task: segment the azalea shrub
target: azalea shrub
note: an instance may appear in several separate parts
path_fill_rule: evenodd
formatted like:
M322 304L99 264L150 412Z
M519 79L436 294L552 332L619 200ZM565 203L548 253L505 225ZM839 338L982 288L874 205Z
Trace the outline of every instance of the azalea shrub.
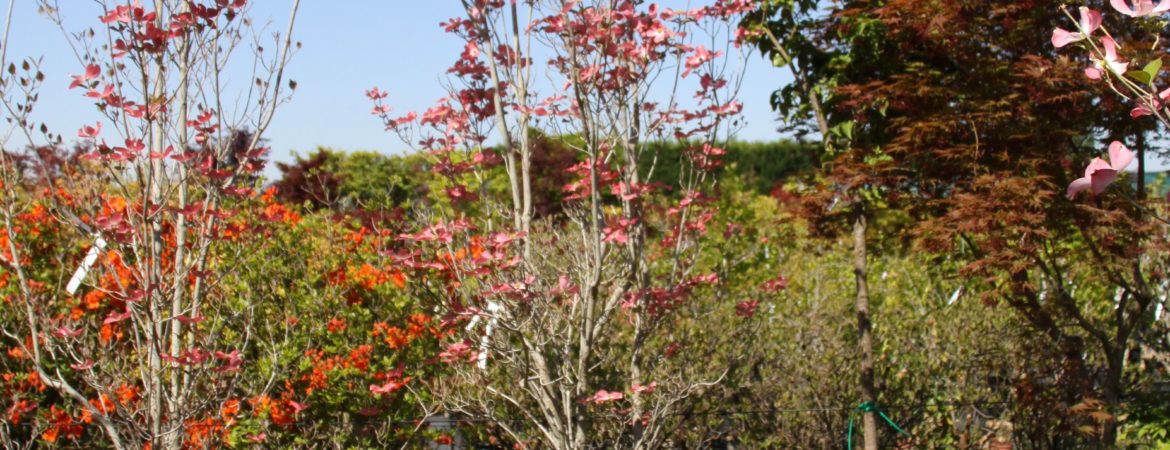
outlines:
M371 448L425 442L439 437L420 422L430 397L415 384L442 371L443 365L433 364L440 340L451 331L432 311L406 295L407 277L386 257L385 238L400 232L393 216L339 215L329 212L315 213L277 201L276 188L268 188L250 199L232 204L237 213L222 225L223 251L213 267L220 269L220 279L211 288L219 302L208 305L198 317L180 317L232 352L184 353L174 363L190 367L222 358L228 363L210 368L222 384L198 387L222 394L184 425L184 447L292 445L331 441L343 446ZM104 441L90 412L75 407L50 390L33 368L26 347L13 342L4 359L6 443L96 445ZM30 176L14 187L28 203L27 212L15 217L30 283L38 289L53 290L59 258L86 253L86 249L62 245L71 231L49 212L53 204L37 199L48 188L36 174L59 170L72 171L90 164L44 148L36 161L58 157L65 163L58 167L31 166L24 171ZM96 288L46 306L45 314L76 324L94 323L94 328L62 324L51 336L71 339L78 348L94 352L91 360L63 364L55 369L65 376L103 362L96 356L126 351L134 333L111 319L123 302ZM106 290L133 283L133 273L117 253L105 253L93 274ZM111 390L92 399L93 404L112 409L141 407L141 386L127 378ZM8 271L1 288L9 305L20 297ZM15 308L5 308L5 327L19 325L23 319ZM109 209L126 208L126 199L109 194ZM95 179L89 187L102 189ZM68 198L68 190L56 194Z

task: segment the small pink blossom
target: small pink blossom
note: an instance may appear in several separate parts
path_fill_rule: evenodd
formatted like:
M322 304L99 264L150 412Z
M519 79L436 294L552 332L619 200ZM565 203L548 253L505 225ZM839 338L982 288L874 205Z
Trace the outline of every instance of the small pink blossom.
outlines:
M87 65L85 73L81 75L73 75L72 78L73 79L69 87L71 89L84 86L90 81L95 79L101 74L101 68L95 64Z
M591 397L586 401L598 404L621 400L625 396L620 392L610 392L603 389L599 390Z
M1094 195L1100 194L1117 178L1118 174L1128 166L1134 158L1133 152L1118 141L1114 141L1109 148L1109 163L1099 158L1094 158L1085 170L1085 176L1070 183L1067 192L1067 197L1072 200L1079 192L1091 188Z
M1122 62L1118 59L1116 42L1108 36L1100 38L1104 48L1105 56L1103 60L1093 57L1094 66L1085 69L1085 73L1087 77L1094 80L1099 79L1103 76L1106 69L1118 75L1124 74L1128 67L1129 62Z
M752 318L756 312L758 308L758 300L749 300L741 302L736 305L736 315L747 318Z
M120 322L127 319L131 317L132 313L128 308L124 312L118 313L112 311L103 321L103 325L108 325Z
M1162 0L1156 7L1152 0L1111 0L1110 2L1113 8L1122 14L1133 17L1140 17L1160 14L1170 10L1170 0Z
M223 361L222 365L213 370L217 372L236 372L240 370L244 360L240 357L238 348L228 353L224 353L220 351L214 351L213 356L217 359Z
M102 128L102 122L98 122L93 126L83 126L78 132L78 138L94 138L98 137L100 133Z
M1102 22L1102 18L1100 12L1084 7L1080 7L1080 18L1077 32L1071 32L1058 27L1054 29L1051 40L1054 47L1059 48L1071 43L1081 41L1092 35L1093 32L1099 28Z
M407 380L395 381L391 380L382 385L370 384L369 388L371 395L378 396L396 392L406 385Z
M1153 95L1149 96L1137 106L1131 110L1131 117L1135 118L1154 114L1158 110L1162 109L1169 98L1170 100L1170 88L1169 88L1158 93L1155 99ZM1153 104L1155 108L1151 109L1150 105L1146 105L1147 101Z
M83 329L76 329L76 330L62 324L58 329L54 330L52 334L57 337L64 339L71 338L75 338L83 334Z
M685 78L693 71L699 68L704 64L716 58L720 57L723 53L722 51L718 51L712 52L701 45L693 50L693 54L685 59L685 70L682 72L681 77Z

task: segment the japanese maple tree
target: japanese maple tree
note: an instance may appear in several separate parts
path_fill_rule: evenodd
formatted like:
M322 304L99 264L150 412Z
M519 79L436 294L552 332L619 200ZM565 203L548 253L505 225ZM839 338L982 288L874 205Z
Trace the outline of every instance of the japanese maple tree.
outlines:
M795 69L816 88L783 90L777 103L798 120L812 122L814 110L793 108L796 99L814 94L823 106L823 130L841 143L826 166L826 188L810 194L818 211L833 203L838 186L862 187L876 200L907 213L915 222L904 236L936 254L961 258L967 265L959 272L989 305L1006 304L1064 355L1053 397L1082 406L1054 410L1051 400L1018 403L1022 410L1034 408L1048 422L1035 424L1035 433L1050 436L1055 447L1079 441L1077 429L1088 429L1091 440L1115 442L1118 418L1130 393L1125 381L1127 354L1149 324L1145 317L1158 298L1158 275L1164 262L1157 225L1134 204L1116 197L1083 195L1072 203L1065 197L1088 186L1097 192L1126 165L1128 153L1115 146L1111 160L1092 163L1090 172L1071 173L1069 169L1105 152L1106 144L1118 139L1136 150L1139 167L1146 149L1141 137L1155 124L1130 119L1131 114L1147 113L1104 93L1122 84L1111 73L1127 73L1118 51L1103 43L1081 61L1057 54L1051 46L1085 38L1098 21L1095 17L1077 18L1088 28L1052 35L1053 28L1069 22L1058 2L981 1L956 3L893 0L841 2L820 18L799 23L812 44L787 47L800 64ZM1139 40L1137 30L1109 28L1121 48L1147 49L1155 39ZM793 22L781 12L764 23L777 38L791 35ZM1128 15L1156 15L1151 2L1131 2L1116 10ZM1139 102L1153 111L1161 108L1156 100Z

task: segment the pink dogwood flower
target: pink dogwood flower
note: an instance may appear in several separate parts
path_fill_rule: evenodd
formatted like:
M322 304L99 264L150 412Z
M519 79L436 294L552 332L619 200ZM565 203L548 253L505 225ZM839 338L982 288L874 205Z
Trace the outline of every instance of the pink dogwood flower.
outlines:
M1167 100L1170 100L1170 87L1160 92L1155 96L1149 95L1137 106L1131 110L1131 117L1135 118L1154 114L1157 110L1161 110L1166 104ZM1149 105L1152 104L1153 108Z
M1134 158L1133 152L1118 141L1113 141L1109 147L1109 163L1099 158L1094 158L1086 168L1084 177L1075 180L1068 186L1067 197L1071 200L1080 192L1090 188L1095 195L1102 193L1106 188L1110 184L1117 178L1118 174L1128 166Z
M1122 62L1118 60L1118 56L1116 51L1117 45L1113 39L1105 35L1101 40L1104 48L1105 56L1104 60L1093 57L1094 66L1085 69L1086 76L1095 80L1102 77L1106 69L1118 75L1124 74L1128 67L1129 62Z
M598 404L620 400L625 396L620 392L611 392L601 389L586 401Z
M1163 0L1156 6L1154 6L1153 0L1111 0L1110 2L1114 9L1123 14L1133 17L1139 17L1160 14L1170 10L1170 0Z
M85 86L91 81L99 77L101 73L101 68L95 64L86 65L86 70L84 74L80 75L73 75L71 85L70 83L69 89Z
M1058 27L1054 29L1051 40L1054 47L1059 48L1074 42L1078 42L1087 38L1100 27L1102 20L1100 12L1084 7L1079 7L1080 17L1077 32L1071 32Z
M631 391L635 394L648 394L652 393L656 390L657 384L656 382L652 382L647 385L642 385L635 382L631 387Z

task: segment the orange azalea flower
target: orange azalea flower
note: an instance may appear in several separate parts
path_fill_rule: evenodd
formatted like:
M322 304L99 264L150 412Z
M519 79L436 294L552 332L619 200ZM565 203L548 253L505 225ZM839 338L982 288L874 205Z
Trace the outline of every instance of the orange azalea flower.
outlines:
M54 443L60 438L75 440L81 437L83 430L82 426L74 420L74 418L62 409L58 409L56 405L52 405L47 418L50 423L50 427L42 434L42 438L49 443Z
M368 290L371 290L382 284L386 281L386 275L369 264L363 264L357 271L354 278L360 286Z
M391 349L395 350L406 347L410 342L410 338L407 333L397 326L393 326L388 328L385 332L386 336L384 340Z
M33 410L36 409L36 405L26 400L19 400L9 409L9 421L14 425L19 425L22 419L24 414Z
M390 274L390 281L397 287L401 289L406 287L406 283L407 279L404 273L398 270L393 270Z
M29 372L27 375L27 382L30 388L38 392L44 392L46 388L39 375L35 372Z
M105 205L103 207L103 213L107 215L116 214L124 214L127 208L128 204L126 199L120 196L113 196L106 199Z
M111 412L115 410L116 406L109 396L103 393L96 399L90 399L89 404L95 409L103 413ZM92 423L93 419L89 409L82 409L81 421L87 424Z
M305 390L306 396L311 395L314 390L323 389L328 388L328 375L325 369L321 367L315 366L310 374L303 378L301 378L309 383Z
M355 247L363 242L365 237L368 233L368 228L363 227L355 231L347 234L344 239L354 244Z
M268 220L277 221L283 220L285 216L287 210L284 205L278 204L270 204L264 208L262 215Z
M373 324L373 330L369 332L371 337L377 337L385 332L388 327L387 323L383 321L380 321Z
M370 361L370 355L372 352L372 346L367 344L363 344L350 352L347 363L351 367L356 368L364 372L368 370Z
M284 222L288 225L293 226L297 225L302 219L298 212L290 211L286 213Z
M51 427L42 433L42 439L49 443L53 443L57 442L59 430L55 427Z
M115 390L115 395L117 396L119 403L123 406L128 406L136 402L139 398L139 389L135 386L124 384Z
M6 234L0 234L0 255L2 255L5 260L12 261L13 259L11 252L9 250L9 241Z
M109 345L112 341L116 339L120 333L115 333L113 326L110 324L104 324L101 329L99 336L99 341L104 345Z
M227 432L223 425L219 420L212 418L208 418L201 420L187 420L186 427L190 446L197 448L206 448L211 446L214 438L221 434L226 438Z
M47 210L44 206L38 203L33 205L29 211L18 215L19 220L37 223L47 223L49 218Z
M270 408L272 403L270 398L267 394L256 397L249 400L249 404L251 405L253 410L253 414L257 416L264 413Z
M409 326L408 327L408 334L412 340L420 337L428 331L428 326L432 319L428 315L421 313L413 313L408 319Z
M347 278L346 270L343 267L334 271L330 272L326 274L326 278L329 286L338 286L344 284Z
M295 417L291 407L285 401L280 404L273 404L269 413L269 417L273 424L280 426L285 426L293 424L295 421Z
M56 194L65 204L69 206L73 206L73 198L63 187L58 187L56 190Z
M265 190L261 197L261 201L266 204L269 204L273 202L277 191L275 187L271 186Z
M339 333L345 331L347 327L345 320L342 318L332 318L327 324L327 328L328 332L333 333Z
M225 422L229 421L233 418L239 413L240 407L240 401L235 399L225 401L221 409L221 416Z
M93 311L101 308L103 300L107 297L106 293L100 290L93 290L86 293L83 297L83 304L86 310Z

